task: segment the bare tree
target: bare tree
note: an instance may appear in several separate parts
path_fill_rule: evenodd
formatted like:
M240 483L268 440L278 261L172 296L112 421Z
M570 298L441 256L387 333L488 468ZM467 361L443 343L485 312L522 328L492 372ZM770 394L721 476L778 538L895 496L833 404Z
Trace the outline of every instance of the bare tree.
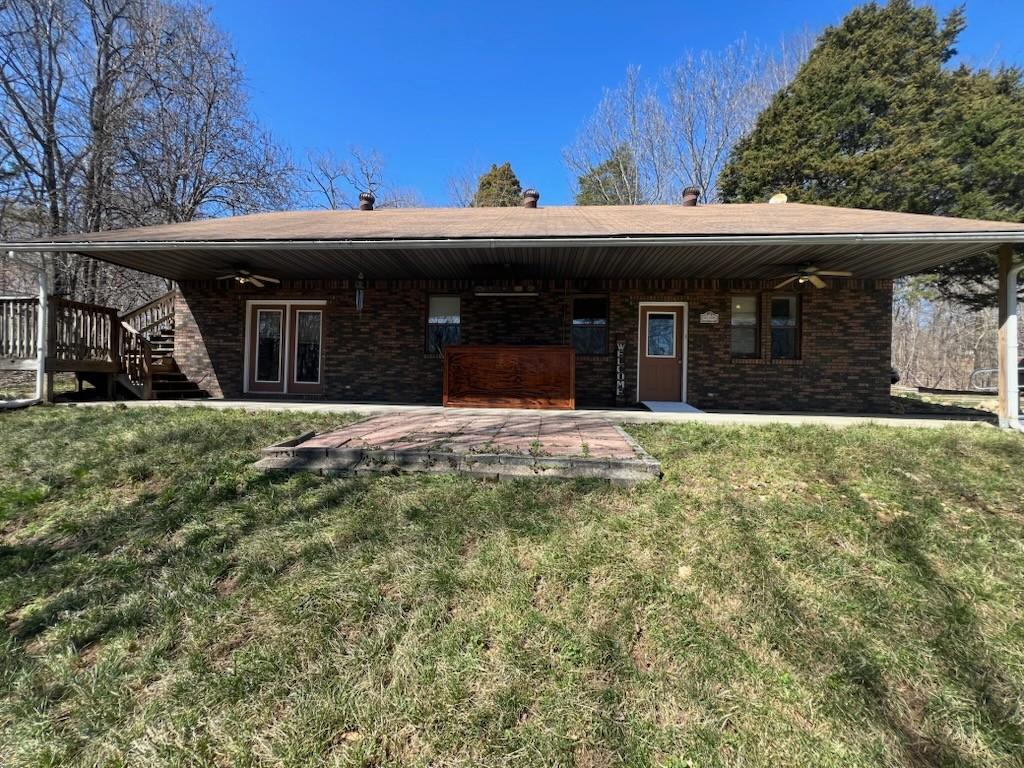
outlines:
M393 208L422 206L421 198L415 190L394 186L386 182L384 172L385 162L375 150L366 151L358 147L350 147L348 157L340 158L331 152L310 152L304 174L306 182L308 202L314 207L333 209L350 209L358 207L358 194L369 191L376 199L376 208Z
M894 292L892 361L901 374L901 383L912 386L964 390L971 386L971 373L978 369L995 368L997 364L997 323L994 308L975 311L941 297L927 278L918 276L899 281Z
M624 84L614 89L606 90L593 115L585 122L573 144L563 152L563 159L570 172L580 178L599 176L606 179L608 202L620 204L647 204L665 201L673 195L673 181L668 125L664 110L653 87L641 81L639 68L629 67Z
M195 218L278 209L292 201L292 170L283 152L251 117L242 72L227 38L214 24L206 7L155 4L140 31L147 47L145 95L137 102L131 129L123 135L123 215L137 223L188 221Z
M592 116L583 125L574 143L564 153L565 164L579 181L579 198L586 202L639 204L677 201L681 188L695 184L702 189L705 201L717 201L717 177L736 141L753 127L757 116L775 94L790 81L812 47L813 37L807 32L783 40L775 50L750 45L743 38L720 51L689 52L662 74L660 87L640 81L638 69L630 67L623 86L606 92Z
M95 230L281 207L291 198L292 173L282 153L250 116L242 75L226 37L212 24L208 8L174 0L7 0L0 3L0 233L10 238ZM133 279L143 294L162 287L147 277L83 257L61 255L42 259L56 291L90 301L118 302L136 292L124 286Z
M449 204L453 207L471 207L478 187L480 177L487 171L487 166L480 158L475 158L465 164L452 175L448 177L446 184L448 193Z
M734 144L753 127L757 117L774 95L790 81L810 50L809 40L803 37L784 41L776 52L751 45L743 38L717 52L688 53L666 72L664 77L674 169L679 185L694 185L701 188L705 201L718 201L717 178Z

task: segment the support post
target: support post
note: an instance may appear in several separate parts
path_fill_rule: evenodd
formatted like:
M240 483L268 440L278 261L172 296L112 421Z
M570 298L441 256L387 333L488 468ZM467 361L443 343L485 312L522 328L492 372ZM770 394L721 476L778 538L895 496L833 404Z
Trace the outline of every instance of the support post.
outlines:
M37 319L37 337L36 341L37 355L36 398L41 401L51 401L53 396L53 379L52 374L48 374L46 368L46 361L48 350L48 340L50 336L49 287L49 281L47 272L45 268L38 270L39 294L39 305Z
M999 426L1003 428L1021 429L1019 414L1020 393L1018 374L1018 347L1017 288L1018 276L1024 264L1013 264L1014 247L1008 243L1000 247L998 258L998 312L999 322L998 345L999 367L998 390L998 414Z

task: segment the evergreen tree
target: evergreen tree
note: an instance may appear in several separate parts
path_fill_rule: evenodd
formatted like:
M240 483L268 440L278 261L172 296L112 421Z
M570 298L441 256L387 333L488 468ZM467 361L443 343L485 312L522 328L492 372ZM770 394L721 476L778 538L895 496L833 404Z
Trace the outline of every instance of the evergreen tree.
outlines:
M508 161L500 166L493 164L490 169L480 177L477 188L472 201L472 207L502 207L519 206L522 202L522 190L521 185Z
M578 177L578 187L575 197L576 205L632 205L637 187L637 167L629 145L622 145L615 150L610 158Z
M737 143L718 183L725 201L762 201L779 191L800 202L909 212L1024 221L1024 146L1024 88L1019 71L979 72L945 67L955 52L954 43L965 24L963 10L957 8L940 24L932 7L917 7L909 0L893 0L883 7L873 2L854 9L839 26L827 29L791 84L777 94L759 117L752 132ZM979 278L989 290L995 264L989 256L979 261L955 264L943 269L938 284L945 294L978 305L990 303L993 294L967 296L979 287Z

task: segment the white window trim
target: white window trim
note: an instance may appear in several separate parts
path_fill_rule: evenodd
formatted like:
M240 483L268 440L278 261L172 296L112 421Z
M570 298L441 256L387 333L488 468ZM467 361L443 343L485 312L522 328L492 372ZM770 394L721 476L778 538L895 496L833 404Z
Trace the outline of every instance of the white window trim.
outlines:
M253 306L281 306L284 312L285 333L288 333L288 319L292 306L311 307L326 307L326 300L286 300L264 299L246 300L244 343L243 388L243 393L250 394L249 379L250 366L254 363L250 358ZM288 394L288 376L283 383L283 394ZM260 394L279 394L277 393L256 393ZM323 334L323 326L321 326L321 334ZM287 339L287 335L282 337Z
M658 311L653 314L672 315L672 342L671 353L666 355L655 355L650 353L650 337L649 333L650 327L650 319L651 313L648 314L648 332L644 341L645 342L644 355L649 358L656 359L673 359L676 357L677 343L677 325L678 315L676 311Z
M323 317L324 313L322 308L296 309L296 321L294 331L295 336L293 348L294 365L293 366L292 378L297 385L320 385L322 378L323 352ZM298 322L298 315L303 313L316 314L320 317L319 335L320 337L320 342L318 370L318 378L314 381L300 381L298 378L298 356L297 352L299 323Z
M688 395L687 389L688 369L688 302L678 302L640 301L637 316L638 323L637 338L638 342L636 364L636 401L640 402L640 372L641 352L646 350L646 340L641 337L643 326L642 319L645 307L675 307L682 313L683 323L681 343L682 361L681 402L686 403Z
M256 310L257 319L260 313L275 313L280 316L279 337L278 372L278 377L273 380L264 380L258 379L258 359L259 355L258 338L255 347L255 352L254 371L253 378L255 383L260 384L280 384L284 369L285 360L284 359L285 350L287 345L285 312L284 309L262 308ZM246 342L247 346L249 342L247 338Z

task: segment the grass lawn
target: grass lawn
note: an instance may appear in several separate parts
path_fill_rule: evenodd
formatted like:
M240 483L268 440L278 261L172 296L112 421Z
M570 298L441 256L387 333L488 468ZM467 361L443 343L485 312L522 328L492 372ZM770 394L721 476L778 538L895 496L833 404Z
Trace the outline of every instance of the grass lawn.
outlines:
M1021 765L1024 745L1024 439L984 427L923 430L880 428L645 426L631 431L664 464L664 481L631 490L584 482L487 484L455 477L344 479L259 475L249 468L260 447L305 428L336 427L340 417L184 409L37 408L0 416L0 760L5 766L192 765L852 766Z

